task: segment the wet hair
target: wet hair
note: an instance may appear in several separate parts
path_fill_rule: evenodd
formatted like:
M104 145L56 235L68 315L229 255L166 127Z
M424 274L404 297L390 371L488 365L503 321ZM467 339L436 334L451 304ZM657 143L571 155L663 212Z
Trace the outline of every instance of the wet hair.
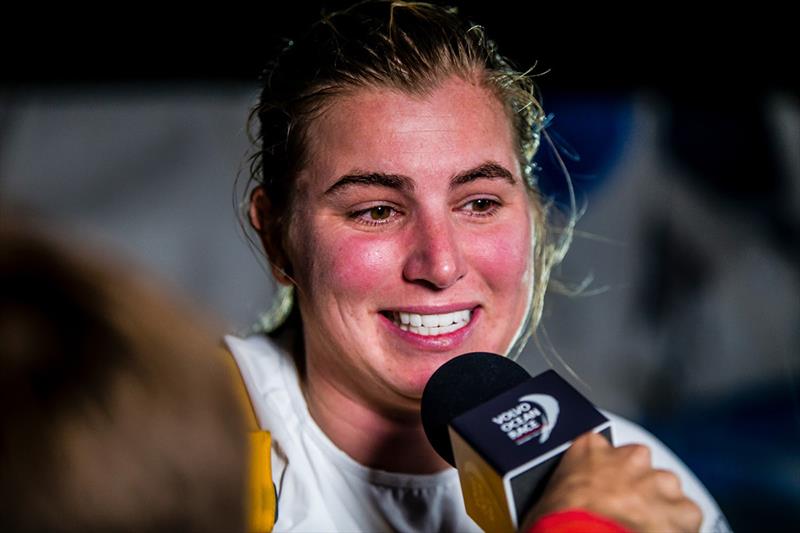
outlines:
M292 213L295 174L307 164L309 155L309 125L340 96L359 89L386 88L417 96L428 95L446 80L455 76L484 87L502 103L514 128L518 155L534 208L534 263L535 277L531 307L522 341L513 351L519 352L540 319L544 293L552 266L563 257L563 239L554 244L548 234L548 213L536 186L533 159L541 139L544 117L533 81L528 74L517 70L499 52L482 27L462 19L454 8L431 4L394 1L364 1L344 10L327 15L317 22L298 40L290 41L266 69L259 101L251 113L251 129L255 147L250 166L251 184L262 188L269 202L271 214L262 221L261 238L273 244L268 252L272 267L292 278L292 267L285 253ZM295 325L300 316L291 306L291 290L280 287L272 310L264 315L260 326L269 331L279 329L291 311L289 323Z
M76 247L0 218L0 401L3 407L0 417L0 531L145 531L244 531L246 430L232 375L226 368L216 326L165 295L161 287L96 255L87 256Z

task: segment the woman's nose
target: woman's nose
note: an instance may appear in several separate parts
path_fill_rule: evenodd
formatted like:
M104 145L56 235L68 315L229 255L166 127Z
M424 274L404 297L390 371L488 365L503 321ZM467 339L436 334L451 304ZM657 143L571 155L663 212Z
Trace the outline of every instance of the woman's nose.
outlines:
M444 289L451 286L466 274L466 262L463 254L462 245L456 230L450 221L422 220L411 229L409 251L404 265L403 276L406 281L423 284L436 289Z

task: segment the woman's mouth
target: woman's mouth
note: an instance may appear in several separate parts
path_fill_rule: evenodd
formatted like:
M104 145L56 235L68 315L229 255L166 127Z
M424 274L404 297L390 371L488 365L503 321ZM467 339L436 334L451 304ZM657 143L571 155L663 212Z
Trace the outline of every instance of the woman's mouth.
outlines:
M381 313L392 321L401 330L406 331L423 336L436 336L452 333L465 327L470 322L472 314L472 309L466 309L448 313L438 314L422 314L394 311L388 311Z

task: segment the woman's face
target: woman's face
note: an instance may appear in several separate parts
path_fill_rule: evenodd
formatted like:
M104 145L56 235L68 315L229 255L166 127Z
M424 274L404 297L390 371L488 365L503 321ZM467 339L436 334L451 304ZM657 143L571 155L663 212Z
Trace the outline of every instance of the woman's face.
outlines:
M417 97L386 89L361 89L337 98L309 128L309 162L297 177L297 195L293 205L287 252L294 271L305 334L308 376L379 409L415 409L427 380L440 365L458 355L473 351L506 352L514 341L529 304L532 282L531 203L520 171L511 124L500 102L488 90L454 77L425 97Z

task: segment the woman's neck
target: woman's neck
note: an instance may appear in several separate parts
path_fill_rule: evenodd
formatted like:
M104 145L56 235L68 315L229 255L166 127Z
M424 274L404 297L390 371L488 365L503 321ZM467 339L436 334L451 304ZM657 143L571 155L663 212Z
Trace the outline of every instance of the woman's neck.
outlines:
M307 374L300 383L312 418L333 443L357 462L367 467L386 471L416 474L429 474L445 470L449 465L431 448L423 429L418 410L411 409L390 414L378 412L352 396L343 393L333 384L323 379L316 379L311 369L311 377Z

